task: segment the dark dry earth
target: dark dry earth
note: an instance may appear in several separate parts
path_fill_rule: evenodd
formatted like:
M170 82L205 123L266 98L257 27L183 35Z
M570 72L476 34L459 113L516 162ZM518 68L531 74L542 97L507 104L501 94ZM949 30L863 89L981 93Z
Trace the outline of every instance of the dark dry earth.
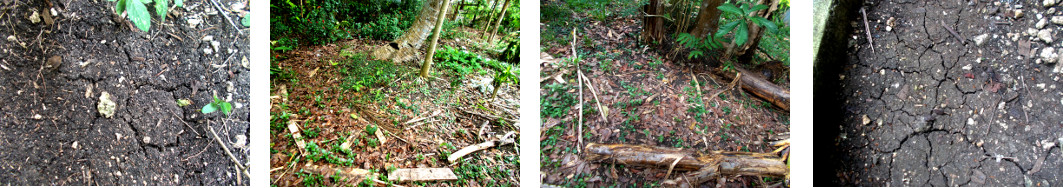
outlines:
M18 1L0 0L0 34L5 38L0 43L0 127L0 184L7 185L249 185L247 177L240 177L234 163L226 155L205 126L213 126L227 146L246 167L249 151L246 146L249 129L249 69L245 59L248 55L248 41L246 36L237 36L237 31L206 1L187 1L162 23L155 15L150 32L132 31L124 18L115 15L113 1L68 1L54 0L50 2L57 12L54 24L33 23L28 19L33 11L49 6L45 1ZM218 113L203 115L199 109L215 95L234 104L234 111L230 119ZM102 117L96 108L102 92L108 92L118 107L112 118ZM54 55L61 56L63 60L56 70L41 69L43 60ZM201 38L210 36L221 45L208 55L203 49L213 48ZM177 99L190 99L194 104L182 108L176 104ZM203 20L197 27L189 26L188 19ZM247 2L221 0L222 6Z
M1061 25L1050 23L1051 17L1063 15L1062 7L1044 6L1041 1L927 1L894 0L866 3L875 50L869 48L860 12L856 10L852 22L853 30L849 39L849 63L845 63L842 73L827 76L827 80L840 84L840 112L844 114L838 135L818 135L834 137L834 149L817 149L817 153L842 153L836 156L822 156L845 161L831 174L816 174L836 177L831 184L863 186L1063 186L1063 154L1059 146L1063 131L1059 65L1039 57L1044 48L1060 48L1059 40L1046 42L1037 36L1037 22L1045 18L1048 22L1044 29L1052 32L1051 39L1063 37L1058 30ZM953 29L961 37L955 37L946 27ZM1013 13L1020 9L1024 15L1020 17ZM966 38L963 44L956 38Z

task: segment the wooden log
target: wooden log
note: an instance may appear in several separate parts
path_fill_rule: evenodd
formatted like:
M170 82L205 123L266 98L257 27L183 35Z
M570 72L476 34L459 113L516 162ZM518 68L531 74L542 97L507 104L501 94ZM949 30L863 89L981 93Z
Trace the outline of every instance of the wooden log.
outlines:
M741 78L742 88L748 91L756 96L769 102L789 112L789 101L790 95L789 91L780 87L765 79L742 68L735 67L735 69L742 74ZM717 71L717 74L729 79L734 79L735 74L723 73L727 71Z
M709 180L706 178L713 178L718 175L738 175L784 177L788 174L788 168L783 159L779 158L773 154L769 153L736 152L724 151L713 151L705 153L681 149L649 146L618 144L608 144L588 143L585 149L585 158L591 161L597 161L623 164L627 165L666 168L675 163L674 171L696 171L693 176L701 176L697 179ZM678 157L679 163L674 162Z
M410 182L433 181L451 181L459 179L453 172L453 170L448 168L413 168L411 169L397 169L390 173L388 177L389 181L400 182Z

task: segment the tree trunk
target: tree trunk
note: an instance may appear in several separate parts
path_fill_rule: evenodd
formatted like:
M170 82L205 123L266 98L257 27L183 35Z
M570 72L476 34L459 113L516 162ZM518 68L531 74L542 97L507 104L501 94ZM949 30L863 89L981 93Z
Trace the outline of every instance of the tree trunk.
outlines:
M486 7L487 12L488 10L486 17L488 20L484 26L480 30L482 31L480 36L478 37L482 39L486 33L488 28L489 28L493 20L494 16L492 16L494 6L498 6L494 4L498 1L491 1L490 6Z
M429 74L432 64L433 57L438 44L438 40L443 26L444 20L441 20L445 17L446 9L448 8L450 0L444 0L440 6L442 10L439 13L437 17L438 19L435 28L433 32L434 34L431 40L431 44L429 48L420 72L421 77L428 78Z
M501 12L499 14L493 30L490 34L490 36L488 39L489 44L492 40L493 41L495 35L498 31L500 27L500 23L504 20L505 16L505 12L506 12L511 1L509 0L505 0L505 2Z
M390 60L394 62L405 62L418 60L417 55L425 40L429 35L436 23L440 10L435 5L440 4L442 0L426 0L417 18L411 27L405 30L404 34L393 41L395 47L390 47L386 46L375 49L372 53L372 58L380 60Z
M474 16L472 20L468 20L470 21L465 25L468 26L472 26L482 13L482 11L477 11ZM475 6L479 6L481 5L480 2L482 1L477 0Z
M720 19L721 10L716 8L721 5L725 0L703 0L701 6L696 23L696 26L689 32L694 36L699 38L706 37L706 35L714 33L718 28L718 23Z
M660 41L663 37L663 33L664 29L663 25L664 19L658 16L643 16L644 24L642 36L644 41L649 42ZM660 0L650 0L648 4L643 7L644 11L650 15L662 15L663 12Z

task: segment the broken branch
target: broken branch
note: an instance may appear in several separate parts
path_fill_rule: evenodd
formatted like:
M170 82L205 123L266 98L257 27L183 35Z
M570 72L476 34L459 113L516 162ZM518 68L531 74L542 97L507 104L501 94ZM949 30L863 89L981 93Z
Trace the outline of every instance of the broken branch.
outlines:
M612 162L628 165L662 168L672 168L678 171L696 171L686 178L697 184L722 176L739 175L758 176L783 177L787 175L789 170L784 160L770 153L735 152L725 151L714 151L703 153L690 150L650 146L618 144L608 144L588 143L585 149L585 156L589 161Z

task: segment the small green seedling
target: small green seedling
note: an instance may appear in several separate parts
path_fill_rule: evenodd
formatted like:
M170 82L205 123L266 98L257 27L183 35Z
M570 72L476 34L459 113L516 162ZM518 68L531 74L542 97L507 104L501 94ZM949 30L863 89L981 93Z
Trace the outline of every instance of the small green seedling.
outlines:
M250 13L246 13L241 20L242 25L246 27L250 27Z
M166 16L168 9L168 4L170 0L117 0L116 7L116 14L121 14L125 12L132 23L138 28L146 32L150 29L151 23L150 24L151 16L145 5L154 3L156 13L159 17L161 21L165 21ZM183 7L183 0L174 0L175 7ZM115 0L107 0L114 2Z
M216 96L214 96L214 102L207 104L202 108L201 112L205 114L211 113L216 111L220 109L227 117L229 115L232 109L232 105L230 103L220 99Z
M518 77L514 74L512 70L512 66L506 65L505 64L504 69L504 70L497 73L493 81L494 86L495 86L493 91L492 94L492 99L496 97L498 91L501 86L506 83L519 84L519 82Z

